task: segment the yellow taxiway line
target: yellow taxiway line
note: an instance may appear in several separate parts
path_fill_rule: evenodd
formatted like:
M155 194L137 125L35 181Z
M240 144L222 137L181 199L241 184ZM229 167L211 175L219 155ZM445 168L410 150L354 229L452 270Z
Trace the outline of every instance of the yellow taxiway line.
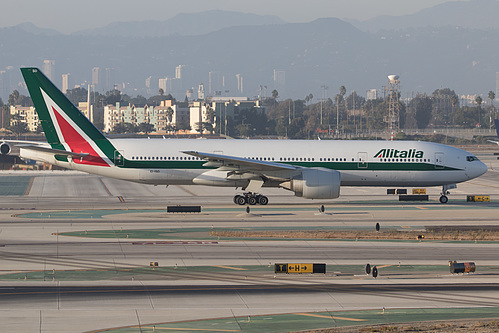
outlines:
M226 269L239 270L247 270L247 269L235 267L227 266L219 265L215 265L211 267L225 268Z
M333 316L328 316L315 314L307 313L294 313L295 315L299 315L306 316L322 318L333 319L343 320L350 321L368 321L364 319L350 318Z

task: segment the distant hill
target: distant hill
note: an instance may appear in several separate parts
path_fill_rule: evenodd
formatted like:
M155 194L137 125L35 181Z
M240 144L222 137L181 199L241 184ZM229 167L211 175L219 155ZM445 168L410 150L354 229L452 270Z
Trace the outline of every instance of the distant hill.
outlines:
M182 81L172 82L172 92L177 99L183 100L187 89L204 83L207 94L212 83L212 92L229 90L229 95L237 95L236 73L244 77L244 96L257 96L260 85L267 88L267 97L274 88L278 89L280 97L302 98L312 92L315 97L314 102L321 94L321 85L329 86L327 96L334 98L339 86L345 85L349 92L353 89L364 96L366 90L374 88L381 90L389 74L400 74L403 97L419 91L430 93L439 88L448 87L459 93L486 93L495 89L495 74L499 69L499 30L446 27L414 28L398 31L393 30L376 33L367 33L338 18L325 18L306 23L293 23L231 26L204 34L183 36L176 34L160 37L118 37L78 35L39 35L17 28L0 28L0 93L4 101L13 88L23 90L22 79L18 68L22 66L41 66L44 59L55 59L55 83L61 86L61 74L70 73L70 85L79 84L91 80L92 67L110 68L108 84L97 88L101 93L109 90L116 84L125 83L124 92L131 95L149 95L158 91L158 78L175 77L175 67L182 64ZM285 86L275 87L273 70L284 71ZM145 90L145 79L152 76L150 90ZM213 72L210 80L208 72ZM102 80L107 79L103 72Z
M38 27L32 23L30 22L25 22L12 27L12 29L16 29L36 35L53 36L63 35L60 32L54 29L42 28Z
M83 30L73 33L73 35L98 36L130 37L134 38L139 37L161 37L173 35L190 36L204 34L233 26L239 26L243 25L252 26L274 24L281 24L286 23L277 16L265 15L265 16L253 14L227 11L216 10L196 13L187 13L179 14L170 19L163 21L150 21L114 22L103 27L91 29Z
M445 26L460 27L478 29L499 29L499 1L495 0L473 0L469 1L453 1L440 4L430 8L424 9L414 14L399 16L381 16L361 22L357 21L348 21L360 29L364 31L376 32L382 30L405 29L409 28L430 27L441 27Z

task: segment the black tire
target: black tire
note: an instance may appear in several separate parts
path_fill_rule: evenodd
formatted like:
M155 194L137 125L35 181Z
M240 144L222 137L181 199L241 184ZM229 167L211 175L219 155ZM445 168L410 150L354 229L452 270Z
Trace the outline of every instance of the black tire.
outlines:
M258 202L261 205L267 205L269 201L267 197L262 195L260 197L259 195Z
M247 201L249 205L255 205L257 204L257 200L256 197L252 196L251 196L249 197L248 197Z
M235 195L233 199L234 203L237 204L238 204L238 197L239 199L240 195Z
M376 266L375 265L372 269L372 275L375 279L378 275L378 270Z
M236 203L240 205L245 205L246 203L246 198L242 196L236 196L238 197L236 201L237 201Z
M366 266L365 270L367 275L369 275L371 272L371 266L368 262L368 264L366 264Z
M439 200L441 202L439 203L446 204L448 201L448 197L444 195L442 195Z

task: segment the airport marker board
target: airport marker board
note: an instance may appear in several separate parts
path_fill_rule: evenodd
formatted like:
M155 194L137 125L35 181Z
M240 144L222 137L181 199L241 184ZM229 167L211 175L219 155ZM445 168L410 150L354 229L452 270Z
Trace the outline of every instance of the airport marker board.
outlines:
M295 273L321 273L326 274L326 264L321 263L317 264L309 263L291 263L279 264L275 263L275 273L288 273L286 274Z

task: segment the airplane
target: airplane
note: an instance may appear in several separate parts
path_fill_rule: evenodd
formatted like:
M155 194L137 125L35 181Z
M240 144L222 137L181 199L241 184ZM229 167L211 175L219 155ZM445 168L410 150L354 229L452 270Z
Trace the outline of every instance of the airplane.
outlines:
M435 143L414 141L299 140L253 140L147 139L143 138L109 139L91 123L38 68L20 68L39 117L47 140L47 144L24 144L20 146L20 154L22 158L40 161L88 173L140 183L158 185L200 185L242 188L244 192L233 197L234 204L265 205L270 201L259 191L264 187L274 187L293 191L296 196L311 199L334 199L340 197L340 187L346 186L418 187L423 186L442 186L441 203L448 203L448 189L456 188L456 184L478 177L487 171L487 166L471 153L457 148Z
M496 130L497 137L499 138L499 119L494 119L494 122ZM498 145L499 145L499 141L491 140L486 140L489 142L494 143Z

